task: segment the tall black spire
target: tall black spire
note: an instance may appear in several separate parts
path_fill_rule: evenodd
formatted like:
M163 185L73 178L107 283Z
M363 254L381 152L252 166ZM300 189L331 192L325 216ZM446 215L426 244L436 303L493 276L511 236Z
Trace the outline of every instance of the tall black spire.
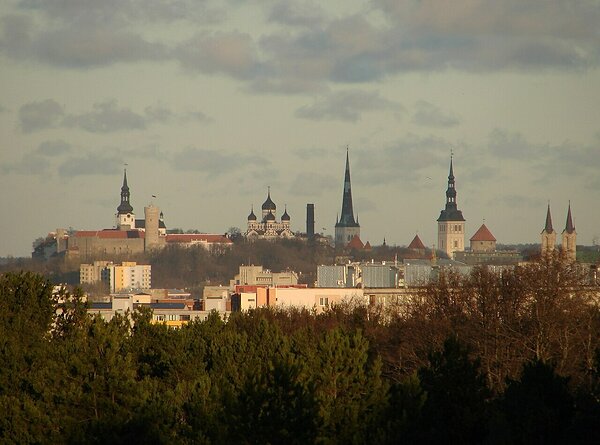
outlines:
M572 219L571 213L570 200L569 203L568 212L565 229L564 231L569 234L572 234L575 230L575 228Z
M552 219L550 210L550 206L548 202L546 221L545 223L545 227L544 231L547 233L552 233L553 231Z
M347 151L344 186L342 206L341 217L337 223L336 222L336 227L357 227L359 226L358 222L354 220L353 209L351 188L350 169L349 162L349 158L348 147Z
M445 209L441 211L440 218L439 216L438 221L465 221L465 220L462 214L462 211L458 210L457 205L456 198L457 194L455 186L455 179L453 171L453 155L451 154L450 166L448 178L448 187L446 193L446 202Z
M124 174L123 184L121 188L121 200L120 204L117 208L118 214L127 214L133 212L133 208L130 203L130 193L129 188L127 183L126 168Z

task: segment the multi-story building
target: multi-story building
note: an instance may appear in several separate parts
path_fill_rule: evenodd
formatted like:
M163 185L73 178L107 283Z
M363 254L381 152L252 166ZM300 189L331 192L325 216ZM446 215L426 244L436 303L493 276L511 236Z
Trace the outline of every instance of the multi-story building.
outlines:
M230 283L232 290L235 285L264 286L281 286L298 285L298 274L293 271L273 272L260 266L248 265L241 265L239 268L239 272Z
M448 187L446 193L446 202L445 209L441 211L440 216L437 220L438 224L438 249L445 252L449 258L453 258L455 252L464 251L465 221L462 211L458 210L456 198L457 194L455 186L455 179L453 171L453 160L451 155L449 176L448 177Z
M102 272L103 277L109 284L110 293L117 293L125 290L136 289L151 289L151 265L139 265L135 262L124 262L120 265L108 265Z

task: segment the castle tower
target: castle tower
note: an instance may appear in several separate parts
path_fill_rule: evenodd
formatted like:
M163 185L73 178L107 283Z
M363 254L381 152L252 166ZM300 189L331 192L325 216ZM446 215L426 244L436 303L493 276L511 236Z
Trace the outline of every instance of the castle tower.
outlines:
M453 172L453 157L451 154L451 159L448 180L448 187L446 193L446 202L445 209L441 211L440 216L437 220L438 224L438 248L443 251L452 259L453 253L459 251L464 251L465 221L461 211L457 209L455 182L455 178Z
M315 232L314 208L314 203L307 203L306 218L306 231L308 239L310 239L314 238Z
M576 235L575 227L572 220L570 201L569 202L568 213L565 228L562 233L562 251L568 261L576 261Z
M346 245L356 236L360 237L360 226L357 220L354 219L353 210L350 174L349 159L348 148L347 151L346 163L342 207L341 218L335 222L335 247L342 247Z
M159 232L159 215L160 211L159 208L151 204L144 208L145 220L144 248L145 251L148 251L159 246L160 245Z
M548 203L546 219L545 226L541 234L541 255L543 256L547 255L553 251L555 247L556 241L556 232L553 230L552 221L549 203Z
M125 168L124 173L123 183L121 189L121 200L120 204L117 208L116 221L117 229L122 230L128 230L135 229L135 216L133 212L133 208L130 203L130 193L129 188L127 182L126 170Z

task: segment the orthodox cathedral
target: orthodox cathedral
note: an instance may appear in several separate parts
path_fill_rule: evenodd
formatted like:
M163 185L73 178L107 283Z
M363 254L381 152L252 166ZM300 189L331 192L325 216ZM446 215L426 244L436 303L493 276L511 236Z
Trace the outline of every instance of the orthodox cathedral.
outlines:
M248 216L247 221L247 230L245 234L246 238L263 239L290 238L296 236L290 229L290 222L291 218L287 212L287 206L278 222L276 218L276 205L272 200L270 194L270 188L269 186L267 199L262 205L261 219L259 221L252 208L251 212Z

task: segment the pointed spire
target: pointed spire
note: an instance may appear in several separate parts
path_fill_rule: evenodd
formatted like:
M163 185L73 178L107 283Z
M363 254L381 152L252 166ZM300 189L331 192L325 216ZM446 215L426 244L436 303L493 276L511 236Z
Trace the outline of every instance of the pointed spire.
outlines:
M123 184L121 188L121 200L120 204L117 208L118 214L128 214L133 212L133 208L130 204L130 193L127 181L126 168L124 170Z
M341 216L337 224L342 227L357 227L359 226L358 222L354 220L353 209L351 187L350 171L349 160L349 149L347 145L347 150L344 185Z
M453 167L453 152L451 149L451 156L450 167L448 179L450 180L454 180Z
M569 201L568 212L567 217L565 231L566 233L571 234L575 231L575 227L572 221L571 209L570 204L570 199Z
M548 203L547 212L545 226L544 231L547 233L551 233L553 232L552 219L551 214L549 201Z
M446 202L445 209L441 211L440 218L439 216L438 221L465 221L465 220L462 214L462 211L458 210L456 198L457 194L455 186L455 179L453 171L453 152L451 152L451 156L449 172L448 179L448 185L446 193Z

